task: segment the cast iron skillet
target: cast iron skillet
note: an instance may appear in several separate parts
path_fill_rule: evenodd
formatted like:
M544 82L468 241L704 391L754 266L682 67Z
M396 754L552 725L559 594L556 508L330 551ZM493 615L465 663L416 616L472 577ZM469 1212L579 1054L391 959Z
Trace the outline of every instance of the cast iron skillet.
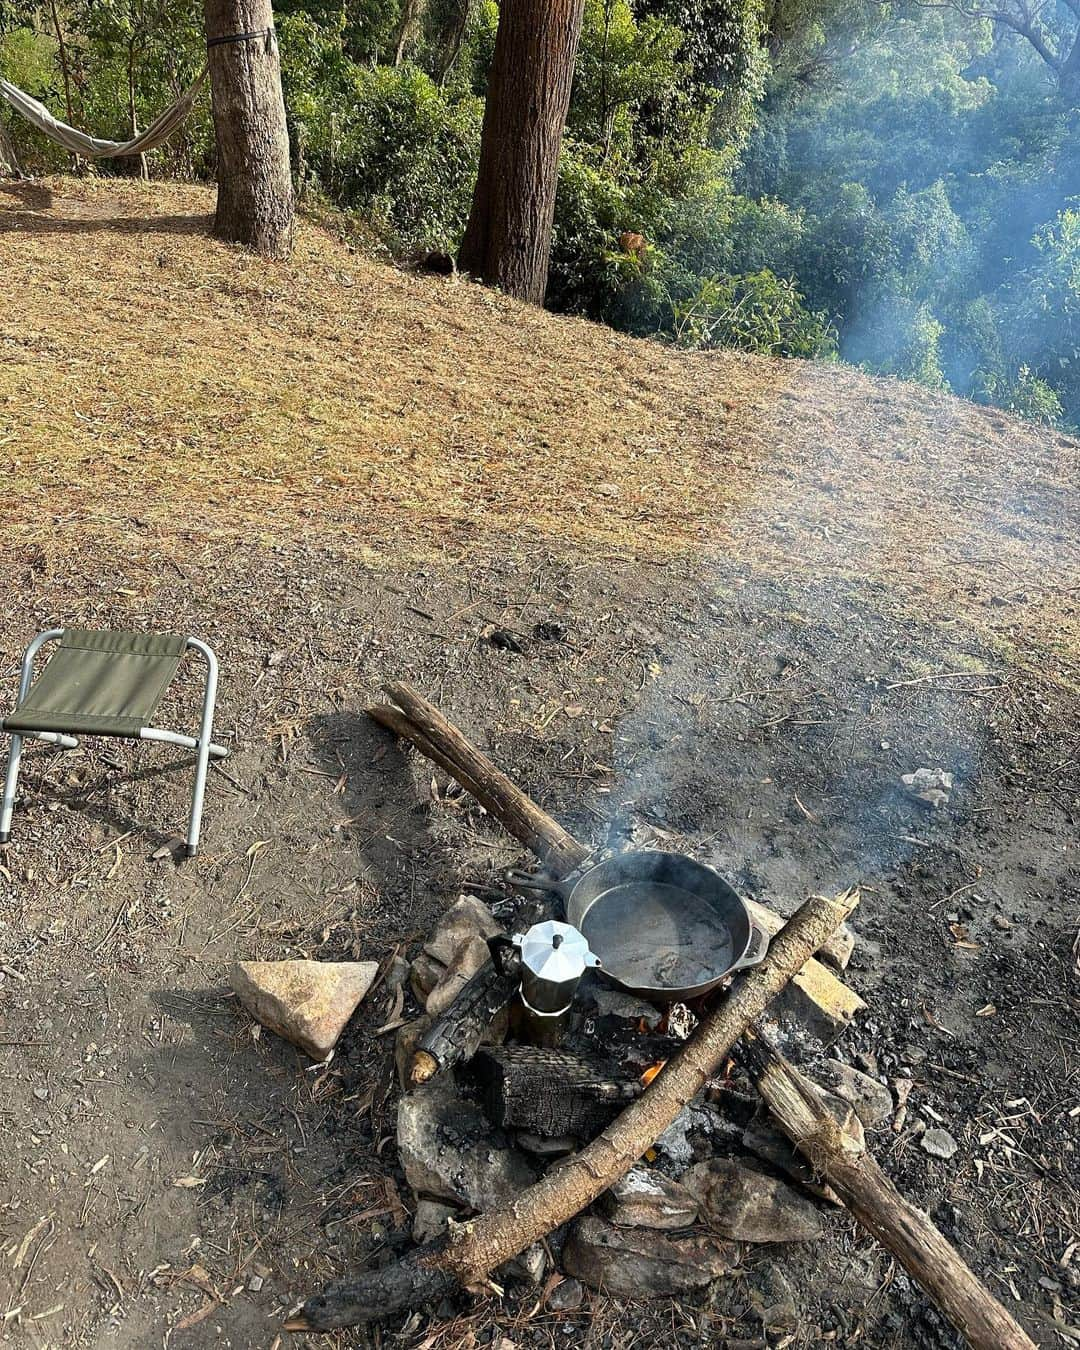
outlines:
M693 1000L714 989L727 975L762 961L768 944L768 934L754 922L740 896L711 867L679 853L651 850L622 852L573 874L563 882L511 869L506 878L515 888L552 892L564 901L566 921L581 931L602 963L601 973L627 991L660 1003Z

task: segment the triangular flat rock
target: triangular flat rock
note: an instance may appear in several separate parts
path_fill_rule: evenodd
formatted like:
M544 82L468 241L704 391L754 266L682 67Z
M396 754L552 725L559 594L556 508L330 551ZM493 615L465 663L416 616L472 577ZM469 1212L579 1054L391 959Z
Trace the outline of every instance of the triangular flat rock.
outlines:
M326 1059L355 1010L370 989L378 971L377 962L327 962L304 960L289 960L274 962L239 962L230 972L230 985L242 1003L256 1020L318 1060Z

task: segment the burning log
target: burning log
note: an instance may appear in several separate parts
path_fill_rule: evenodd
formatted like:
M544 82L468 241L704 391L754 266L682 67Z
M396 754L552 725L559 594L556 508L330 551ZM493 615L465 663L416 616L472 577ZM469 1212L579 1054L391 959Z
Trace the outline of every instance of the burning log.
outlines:
M639 1080L616 1080L578 1055L556 1050L523 1045L481 1049L469 1064L469 1074L482 1087L485 1112L495 1126L515 1128L546 1137L571 1136L590 1139L617 1115L622 1105L642 1094L643 1086Z
M867 1150L861 1136L842 1128L829 1110L820 1089L759 1035L747 1036L759 1091L783 1130L858 1219L901 1263L974 1350L1035 1350L1035 1343L979 1280L926 1214L907 1202Z
M738 1037L764 1013L769 1004L845 919L853 906L849 893L834 900L818 896L806 902L775 939L762 963L745 974L727 998L703 1019L689 1039L652 1082L603 1132L557 1171L523 1191L512 1205L457 1225L448 1238L417 1249L399 1263L331 1287L306 1302L301 1316L286 1324L289 1330L325 1330L379 1320L397 1311L421 1305L460 1287L470 1287L484 1280L489 1272L580 1212L633 1166L723 1063Z

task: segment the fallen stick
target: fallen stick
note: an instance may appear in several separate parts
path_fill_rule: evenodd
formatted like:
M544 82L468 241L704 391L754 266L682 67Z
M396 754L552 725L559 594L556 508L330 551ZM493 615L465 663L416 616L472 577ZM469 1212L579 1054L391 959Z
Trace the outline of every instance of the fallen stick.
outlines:
M454 778L481 803L494 818L561 877L582 863L590 853L507 777L429 702L402 682L390 682L383 688L402 712L380 706L369 709L370 717L407 739Z
M748 1060L752 1063L759 1091L780 1126L861 1223L893 1254L974 1350L1037 1350L1034 1342L976 1276L923 1211L917 1209L904 1198L860 1141L844 1130L829 1111L819 1088L758 1034L747 1035Z
M742 1032L763 1014L772 1000L845 919L853 906L850 892L835 899L816 897L806 902L773 941L763 962L740 977L729 996L706 1017L639 1098L624 1109L611 1125L558 1170L522 1192L512 1205L454 1226L449 1237L419 1248L394 1265L333 1286L304 1303L302 1316L285 1324L288 1330L327 1330L381 1319L395 1312L420 1306L459 1288L479 1284L494 1269L576 1215L629 1170L720 1067Z
M398 706L378 705L367 710L370 718L407 741L463 786L514 837L538 856L558 876L564 876L585 861L591 850L568 834L553 818L527 796L430 703L405 684L394 681L383 687ZM826 1037L851 1022L866 1003L832 971L815 958L795 978L785 1000L799 1020ZM847 962L842 955L851 935L845 924L821 949L833 952L838 964ZM773 935L784 925L783 917L758 905L755 910ZM429 1077L434 1070L430 1059L425 1067Z

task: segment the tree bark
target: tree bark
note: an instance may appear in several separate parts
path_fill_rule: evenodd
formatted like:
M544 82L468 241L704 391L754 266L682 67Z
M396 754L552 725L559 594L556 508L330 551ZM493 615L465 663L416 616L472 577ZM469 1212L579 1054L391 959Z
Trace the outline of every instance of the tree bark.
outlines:
M843 1131L829 1110L818 1087L759 1036L748 1038L759 1091L781 1127L857 1218L902 1264L974 1350L1036 1350L1035 1343L978 1279L927 1216L902 1196L860 1141Z
M287 257L292 247L294 212L288 137L271 0L204 0L209 66L218 161L218 195L214 234L220 239L241 244L267 257Z
M748 971L715 1010L709 1013L641 1096L631 1103L600 1135L553 1173L522 1192L510 1206L455 1226L451 1239L419 1249L394 1266L333 1287L304 1303L303 1320L289 1324L289 1328L325 1330L380 1319L396 1311L417 1306L450 1289L476 1284L495 1268L576 1215L629 1170L719 1068L744 1030L764 1013L769 1004L851 912L849 899L816 897L806 902L773 942L762 964Z
M1059 90L1070 107L1080 106L1080 28L1078 28L1068 54L1063 61L1058 74Z
M472 205L459 256L459 268L524 301L542 305L546 289L560 147L567 114L583 11L583 0L502 0L483 123L479 169Z
M17 161L15 150L5 124L0 119L0 176L6 176L21 177L21 171Z

